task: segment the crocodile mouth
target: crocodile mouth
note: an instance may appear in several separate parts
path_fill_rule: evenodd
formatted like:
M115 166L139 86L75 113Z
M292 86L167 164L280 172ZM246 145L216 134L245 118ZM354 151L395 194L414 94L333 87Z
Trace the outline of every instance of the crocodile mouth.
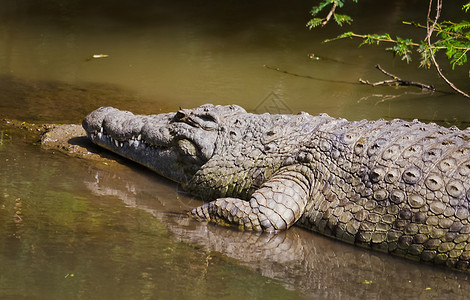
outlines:
M92 142L100 146L147 167L159 174L177 182L186 183L216 152L219 133L219 115L211 112L211 109L230 115L242 110L235 107L229 107L205 105L195 110L185 110L181 109L177 112L148 115L135 115L129 112L110 107L102 107L92 112L85 117L82 124Z
M104 142L106 141L107 143L114 144L116 148L130 147L134 147L136 149L140 147L144 148L150 146L150 144L144 140L142 140L142 135L140 134L136 136L134 135L129 139L123 140L119 140L115 138L111 135L106 132L105 131L103 127L101 127L99 131L96 131L89 133L89 137L94 141L98 140Z
M200 149L195 142L187 138L175 138L171 143L159 144L148 140L143 137L141 133L136 135L132 135L128 138L122 139L115 138L112 134L107 133L104 127L102 127L98 130L88 133L90 139L95 142L114 152L128 152L135 151L141 155L143 151L152 151L156 152L173 151L178 151L181 155L181 159L188 161L186 162L192 161L196 163L203 163L200 153Z
M107 133L103 128L97 131L88 133L89 138L96 144L104 148L142 165L171 180L181 183L187 182L197 171L203 163L201 159L197 154L197 148L194 143L186 139L181 139L169 144L157 144L150 142L143 138L141 134L137 135L125 140L119 140Z
M174 113L162 114L147 116L140 116L127 112L108 107L103 107L89 114L83 121L83 126L92 142L104 148L145 166L163 176L183 184L207 161L207 157L197 141L197 137L202 135L194 134L192 127L183 123L173 123Z

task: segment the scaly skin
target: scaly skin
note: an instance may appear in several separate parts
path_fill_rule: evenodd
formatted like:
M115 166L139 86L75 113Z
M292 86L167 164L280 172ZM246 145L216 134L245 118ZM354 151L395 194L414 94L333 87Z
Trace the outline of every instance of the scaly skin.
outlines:
M180 183L191 193L211 201L191 211L197 218L220 224L235 225L242 229L274 232L286 229L295 224L349 243L367 247L421 261L439 264L462 270L468 270L470 259L470 225L469 221L470 179L470 131L401 120L352 122L323 115L313 116L303 113L296 115L248 114L241 107L205 105L191 110L181 110L176 113L147 116L138 116L111 108L102 108L93 112L84 119L83 125L91 140L97 144L146 166L160 174Z

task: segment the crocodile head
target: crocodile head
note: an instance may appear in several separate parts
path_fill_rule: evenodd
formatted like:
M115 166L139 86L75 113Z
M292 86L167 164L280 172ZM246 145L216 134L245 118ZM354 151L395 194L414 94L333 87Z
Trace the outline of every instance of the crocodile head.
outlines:
M214 154L218 146L218 139L221 123L233 116L242 113L246 113L244 109L236 105L226 106L216 106L208 104L194 109L186 110L182 109L175 113L167 113L145 116L133 114L127 111L123 111L110 107L102 107L92 112L83 120L82 124L89 138L96 144L143 165L151 169L159 174L172 180L183 184L187 183L191 178Z

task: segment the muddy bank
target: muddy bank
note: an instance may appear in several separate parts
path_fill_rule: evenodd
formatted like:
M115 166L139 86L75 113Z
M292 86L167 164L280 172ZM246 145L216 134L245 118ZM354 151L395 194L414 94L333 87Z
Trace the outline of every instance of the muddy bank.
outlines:
M12 135L19 136L27 143L38 144L45 150L62 153L68 156L82 159L86 159L90 163L95 162L99 162L109 166L117 166L125 162L130 163L129 161L122 158L115 154L95 145L87 138L85 130L78 124L38 124L25 122L12 119L2 119L0 126L2 139L0 145L4 143L7 144Z

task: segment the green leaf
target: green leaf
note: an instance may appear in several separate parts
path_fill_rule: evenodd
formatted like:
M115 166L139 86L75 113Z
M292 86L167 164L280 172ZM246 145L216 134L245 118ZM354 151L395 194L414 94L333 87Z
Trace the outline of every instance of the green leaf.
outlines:
M468 12L468 11L470 8L470 2L464 5L463 6L462 10L466 11L464 12Z
M392 40L391 37L388 33L384 33L382 36L382 38L388 40Z
M424 40L423 42L419 47L418 52L421 56L421 60L419 66L419 67L423 67L429 69L431 66L431 62L430 53L428 49L428 45L424 43Z
M340 39L348 38L352 38L354 34L353 32L348 32L344 33L340 35L335 38L330 39L326 39L322 42L325 43L326 43Z
M306 26L310 29L312 29L320 25L321 25L321 24L323 20L320 18L314 18L312 19L308 22Z
M365 36L363 40L359 45L359 47L363 46L364 45L368 45L373 43L373 40L370 34L369 34Z
M344 5L345 0L322 0L317 6L313 6L311 10L310 9L310 14L315 17L316 16L328 6L336 4L337 8L342 8ZM333 16L337 24L341 26L345 23L350 24L353 20L352 18L346 15L338 14L334 14ZM311 22L312 24L316 24L317 23L311 21L316 19L318 18L315 18L310 21L307 25L310 29L315 27L319 25L311 26ZM353 0L354 4L358 2L358 0ZM324 17L323 19L320 20L324 20Z
M330 1L336 3L339 8L343 7L344 4L343 1L339 0L332 0L334 1Z
M315 16L320 12L327 6L331 4L331 1L327 0L325 0L317 6L312 7L311 11L310 12L312 16Z
M344 33L337 37L340 38L352 38L354 34L353 32L346 32Z
M340 27L341 25L342 27L343 23L347 23L349 26L353 20L350 16L341 14L334 14L334 18L336 22Z

